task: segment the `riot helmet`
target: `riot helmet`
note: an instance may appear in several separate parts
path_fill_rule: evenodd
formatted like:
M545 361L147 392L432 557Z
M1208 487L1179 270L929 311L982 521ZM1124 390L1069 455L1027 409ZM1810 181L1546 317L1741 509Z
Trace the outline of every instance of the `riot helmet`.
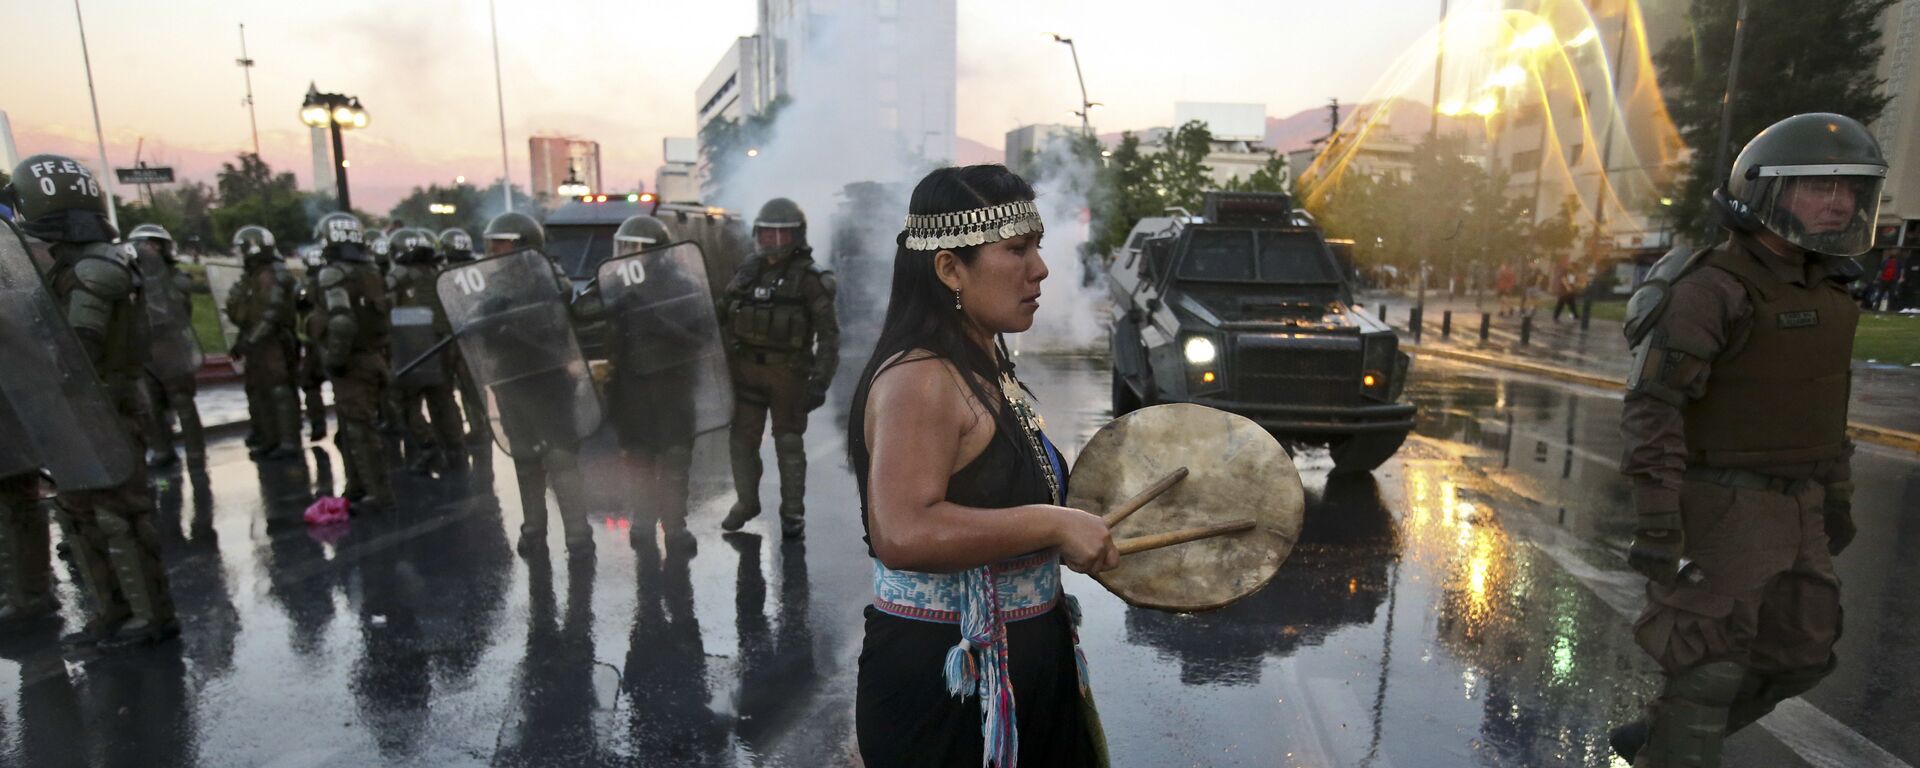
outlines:
M757 253L773 257L783 256L795 250L806 247L806 220L803 212L795 202L786 198L774 198L763 205L753 224L753 230Z
M494 217L489 223L483 235L488 242L488 255L496 255L529 248L544 251L544 230L541 224L526 214L518 212L507 212Z
M268 261L278 257L273 236L269 230L257 225L248 225L237 230L233 237L233 254L247 261Z
M319 269L326 264L323 246L312 244L301 247L298 252L298 256L303 265L307 267L310 273Z
M167 262L175 261L174 240L165 228L157 224L147 223L136 226L126 237L127 243L137 249L153 249Z
M1858 121L1833 113L1811 113L1793 116L1765 128L1743 148L1736 159L1725 192L1715 196L1732 214L1734 227L1748 232L1764 229L1807 251L1837 257L1854 257L1872 248L1881 191L1889 167L1874 137Z
M370 258L364 247L365 235L362 223L355 215L343 212L325 214L316 224L313 238L321 245L327 261L369 262Z
M85 165L68 157L51 154L41 154L26 158L14 168L6 193L24 233L43 241L76 243L111 242L119 234L108 220L107 207L99 182Z
M366 243L368 252L373 256L375 260L383 263L390 261L392 244L390 235L383 233L375 233Z
M393 262L406 264L429 263L434 259L436 241L433 234L422 228L410 227L395 231L386 239Z
M439 233L437 240L442 260L448 263L470 262L474 260L473 247L473 241L469 234L462 228L454 227L446 229Z
M631 255L647 249L664 245L672 241L672 235L665 224L653 216L639 215L627 218L620 224L614 235L614 255L618 257Z

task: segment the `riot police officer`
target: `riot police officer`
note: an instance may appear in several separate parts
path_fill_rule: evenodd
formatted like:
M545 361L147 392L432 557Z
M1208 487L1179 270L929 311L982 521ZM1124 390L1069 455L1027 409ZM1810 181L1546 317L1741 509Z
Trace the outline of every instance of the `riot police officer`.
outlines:
M255 455L279 460L299 456L301 447L299 403L294 390L293 376L299 351L295 328L295 302L299 284L281 260L271 232L260 226L248 225L237 230L233 238L233 254L242 260L246 274L228 298L227 315L240 332L233 355L245 361L244 382L260 443L250 451Z
M544 547L547 525L546 491L550 481L556 496L568 550L572 556L589 556L595 549L587 519L585 490L578 464L578 442L586 435L554 425L554 416L572 409L556 401L579 389L576 382L565 381L567 371L554 369L511 384L515 391L507 392L508 382L487 382L495 391L501 410L498 428L506 444L528 447L512 451L523 512L522 534L516 547L524 556ZM560 267L544 254L544 229L537 221L522 213L510 212L494 217L484 232L490 256L502 256L526 249L541 253L559 296L571 299L572 285ZM533 353L526 345L552 346L577 344L572 338L510 339L492 339L503 347L519 344L523 349L496 349L502 357L511 358ZM559 330L569 337L572 332L563 315ZM473 351L468 351L469 362L477 362ZM590 382L584 394L593 397Z
M780 483L782 530L785 537L803 536L806 459L803 438L809 412L823 403L838 363L838 328L834 307L834 275L813 261L806 237L806 219L793 201L779 197L763 205L753 225L757 252L741 264L718 308L721 325L729 339L736 408L732 421L731 454L737 501L721 524L724 530L735 531L760 513L758 490L762 469L759 446L770 412Z
M335 442L343 457L347 479L346 495L357 511L382 512L392 503L384 443L376 427L390 374L386 358L390 303L382 275L362 246L364 235L360 220L350 213L333 213L321 218L316 227L315 239L324 244L325 266L318 272L319 305L326 321L318 326L321 363L333 390L338 426Z
M49 244L53 263L46 282L103 387L134 457L143 449L138 386L147 352L140 312L137 275L111 243L115 236L97 183L83 164L56 154L28 157L14 171L11 183L24 233ZM164 640L179 633L152 515L153 509L144 474L136 462L124 481L100 490L59 489L55 512L93 605L93 615L85 629L69 637L69 641L115 646Z
M299 340L299 358L296 370L296 383L302 393L309 428L308 439L316 442L327 437L327 420L323 386L326 382L318 342L327 317L320 307L319 273L326 263L321 244L309 244L299 249L299 256L304 270L295 299L296 329Z
M1648 605L1635 625L1636 640L1662 667L1666 682L1641 721L1616 729L1609 738L1615 750L1638 766L1716 766L1724 738L1817 684L1838 662L1832 651L1841 629L1839 585L1831 560L1852 540L1850 457L1854 448L1847 436L1851 352L1859 311L1846 290L1860 270L1850 258L1871 249L1881 188L1888 166L1873 136L1860 123L1838 114L1802 114L1762 130L1739 154L1726 187L1714 194L1730 239L1694 255L1679 249L1662 258L1629 303L1627 334L1635 352L1621 421L1626 447L1622 470L1633 482L1637 524L1628 562L1648 577Z
M466 443L470 446L484 445L490 438L490 427L484 402L458 345L449 345L443 352L455 375L455 381L466 422ZM447 228L439 233L437 239L442 267L473 262L475 258L472 237L462 228Z
M147 443L147 464L155 469L178 463L168 416L171 411L177 419L189 464L204 464L206 443L195 401L197 386L195 377L202 358L191 324L192 300L192 279L178 269L174 239L162 226L143 223L132 230L126 239L141 285L142 307L147 317L150 348L142 384L148 407L144 425Z
M452 332L435 290L437 247L435 235L420 228L400 229L389 236L393 266L387 276L387 285L394 308L393 365L404 366ZM413 372L395 382L401 414L418 451L409 468L417 473L466 469L460 411L453 398L453 371L444 353L417 366ZM428 311L425 325L399 325L423 308Z

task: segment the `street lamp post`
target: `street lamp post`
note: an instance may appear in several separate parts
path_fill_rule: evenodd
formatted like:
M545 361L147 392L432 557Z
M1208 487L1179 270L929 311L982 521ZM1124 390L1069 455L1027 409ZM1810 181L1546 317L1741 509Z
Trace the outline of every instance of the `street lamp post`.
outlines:
M365 128L370 119L356 97L332 93L321 93L311 82L302 107L301 116L303 123L312 127L326 126L330 129L335 177L341 212L352 212L347 174L348 163L344 155L342 130Z
M1082 97L1082 108L1074 113L1082 119L1084 134L1089 137L1093 136L1090 126L1089 114L1092 109L1101 104L1089 100L1084 81L1084 76L1077 55L1077 48L1072 39L1053 33L1048 33L1053 41L1067 45L1070 51L1075 68L1077 80Z

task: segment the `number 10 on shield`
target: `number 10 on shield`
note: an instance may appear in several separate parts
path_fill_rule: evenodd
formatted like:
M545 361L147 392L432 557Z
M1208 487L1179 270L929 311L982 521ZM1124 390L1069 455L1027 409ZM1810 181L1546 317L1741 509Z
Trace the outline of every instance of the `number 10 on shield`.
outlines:
M644 268L638 259L632 259L618 265L618 273L622 280L624 287L630 287L640 284L644 279Z
M454 281L464 294L470 296L485 290L486 286L485 276L477 268L469 268L457 272L454 276Z

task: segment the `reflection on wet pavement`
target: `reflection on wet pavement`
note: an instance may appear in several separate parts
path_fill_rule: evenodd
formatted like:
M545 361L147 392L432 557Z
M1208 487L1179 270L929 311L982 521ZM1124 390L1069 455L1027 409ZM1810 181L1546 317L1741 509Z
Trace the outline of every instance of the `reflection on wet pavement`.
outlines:
M853 686L869 572L841 436L845 399L816 412L811 429L808 540L786 543L769 515L726 537L716 527L732 499L723 435L708 435L681 452L633 459L597 443L582 464L594 482L597 558L571 559L556 541L544 558L512 555L520 515L511 471L441 479L395 476L401 511L326 532L300 521L311 496L335 485L333 453L316 448L307 465L252 464L236 442L216 442L209 471L168 476L157 490L169 568L186 631L181 643L118 657L62 661L51 626L1 637L0 764L41 766L174 765L840 765L851 761ZM1324 450L1297 452L1308 490L1307 524L1293 556L1263 592L1218 612L1183 616L1130 608L1081 575L1066 579L1086 610L1081 636L1117 766L1345 765L1609 765L1601 739L1607 725L1631 715L1655 678L1627 630L1638 587L1617 565L1627 534L1625 491L1616 474L1618 400L1604 393L1424 361L1412 397L1423 406L1419 432L1396 460L1370 476L1330 479ZM1899 511L1920 497L1912 459L1867 452L1861 456L1862 543L1841 562L1849 610L1841 671L1809 700L1896 754L1912 760L1920 746L1896 718L1920 705L1908 674L1878 674L1853 660L1913 658L1913 527ZM1108 420L1106 371L1094 360L1024 358L1020 369L1065 448L1078 447ZM1735 740L1732 764L1797 765L1800 759L1758 729ZM685 513L694 543L677 543L663 522ZM80 605L66 573L59 592L70 623Z

